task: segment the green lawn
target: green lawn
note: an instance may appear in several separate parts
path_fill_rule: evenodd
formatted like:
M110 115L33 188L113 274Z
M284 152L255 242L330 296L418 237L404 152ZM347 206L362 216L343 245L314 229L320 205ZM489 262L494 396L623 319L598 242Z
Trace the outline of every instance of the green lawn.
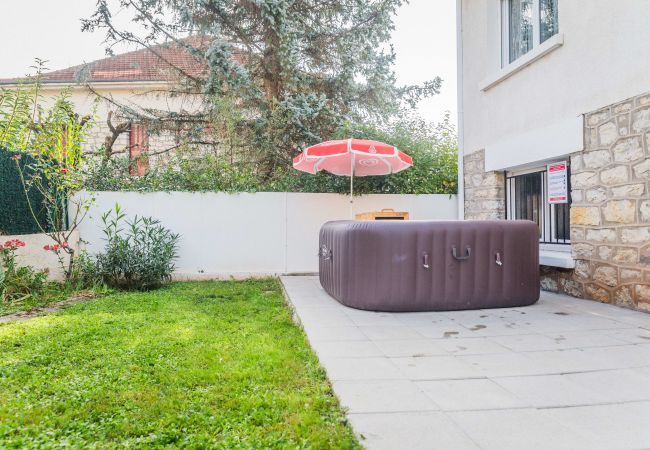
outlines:
M158 448L167 447L206 448L359 448L358 444L302 332L292 321L276 279L238 282L177 283L149 293L117 293L69 307L62 312L25 321L0 325L0 448L51 447L81 448Z
M37 308L44 307L51 303L63 300L65 300L67 296L74 294L74 290L57 283L49 283L42 289L44 290L36 295L30 296L22 301L14 303L10 303L0 300L0 316L6 315L22 311L28 311Z

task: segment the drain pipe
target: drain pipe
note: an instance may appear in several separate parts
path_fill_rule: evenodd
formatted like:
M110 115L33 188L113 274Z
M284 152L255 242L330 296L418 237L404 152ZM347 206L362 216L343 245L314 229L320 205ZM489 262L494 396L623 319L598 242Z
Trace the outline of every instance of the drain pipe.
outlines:
M458 219L463 221L465 217L464 204L464 162L463 158L464 152L463 100L463 45L462 20L463 0L456 0L456 27L457 49L457 100L458 122L458 178L457 185Z

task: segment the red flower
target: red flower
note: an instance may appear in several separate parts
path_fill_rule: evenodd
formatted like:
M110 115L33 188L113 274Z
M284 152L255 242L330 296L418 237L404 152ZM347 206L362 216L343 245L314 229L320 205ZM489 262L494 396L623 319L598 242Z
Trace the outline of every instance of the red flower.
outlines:
M60 171L61 173L65 173L64 174L69 172L69 169L67 168L61 168Z
M61 243L61 247L66 248L68 247L68 245L67 241L65 241Z
M1 247L15 249L19 247L24 247L25 243L22 241L18 239L13 239L15 240L9 240L5 242Z
M55 244L52 248L52 250L56 252L57 251L60 249L60 245L59 244Z
M17 154L12 156L11 155L11 160L17 161L21 159L22 157L21 155Z
M46 251L49 251L53 248L49 245L46 245L42 248Z

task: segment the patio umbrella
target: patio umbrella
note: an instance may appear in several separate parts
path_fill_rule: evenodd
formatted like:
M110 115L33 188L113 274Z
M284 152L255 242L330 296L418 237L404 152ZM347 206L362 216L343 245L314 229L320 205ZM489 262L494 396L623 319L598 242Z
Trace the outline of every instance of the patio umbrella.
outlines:
M293 168L313 174L323 170L338 175L350 177L350 205L353 200L354 176L363 176L386 175L399 172L412 166L412 158L395 147L378 141L358 139L339 140L327 141L307 148L293 159Z

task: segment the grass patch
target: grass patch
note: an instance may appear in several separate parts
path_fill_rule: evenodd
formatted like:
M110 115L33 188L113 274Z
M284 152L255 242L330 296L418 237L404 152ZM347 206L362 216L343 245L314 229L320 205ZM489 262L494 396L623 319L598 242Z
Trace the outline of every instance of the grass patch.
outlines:
M277 280L250 280L241 282L174 283L154 292L112 294L67 308L62 312L22 322L0 325L0 447L155 448L165 447L218 448L359 448L358 444L302 332L292 321Z
M61 283L47 283L40 292L35 293L20 301L15 302L3 301L0 298L0 316L6 315L22 311L28 311L37 308L47 306L48 304L64 300L69 296L74 294L75 289Z

